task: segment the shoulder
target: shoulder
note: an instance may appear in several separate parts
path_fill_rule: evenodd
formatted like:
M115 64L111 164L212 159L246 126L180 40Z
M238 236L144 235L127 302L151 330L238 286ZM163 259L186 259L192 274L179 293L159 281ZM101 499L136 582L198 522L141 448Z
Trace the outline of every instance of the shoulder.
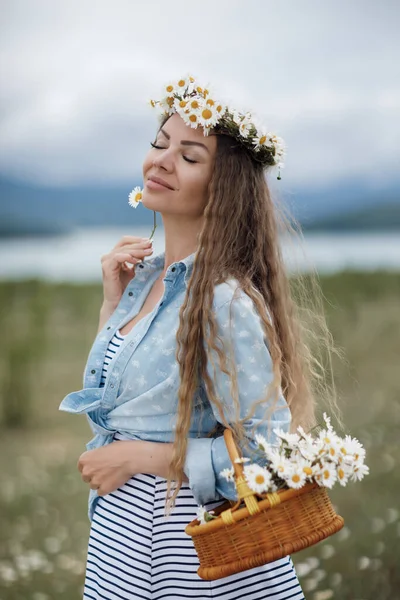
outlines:
M242 288L239 281L235 278L230 278L224 282L215 286L214 291L213 310L218 321L219 318L225 319L228 315L234 319L247 320L248 324L252 322L256 325L261 325L261 317L254 301ZM268 318L272 324L272 317L268 306L264 305Z
M233 309L238 308L236 309L244 308L249 309L253 308L254 304L252 300L246 292L242 288L239 281L235 278L232 277L221 283L215 286L214 290L213 309L216 313L223 312L231 307Z

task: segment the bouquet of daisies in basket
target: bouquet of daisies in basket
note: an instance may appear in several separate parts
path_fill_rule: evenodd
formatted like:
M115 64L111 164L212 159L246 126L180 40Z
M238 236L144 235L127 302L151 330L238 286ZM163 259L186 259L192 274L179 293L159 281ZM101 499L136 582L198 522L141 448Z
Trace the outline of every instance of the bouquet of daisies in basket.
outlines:
M345 486L348 482L360 480L369 473L369 468L365 463L365 449L357 439L347 434L343 439L336 434L327 415L323 413L325 427L314 437L310 434L306 434L301 426L297 428L298 433L287 433L277 427L273 430L277 437L278 442L274 445L269 444L263 436L256 434L255 438L259 449L265 459L265 466L250 462L250 458L239 458L234 461L243 463L243 474L250 489L257 494L262 495L281 490L298 489L309 483L317 483L320 487L332 488L335 483ZM213 515L214 510L207 512L201 505L197 510L197 519L201 525L218 517ZM223 469L220 474L229 481L234 481L234 467Z

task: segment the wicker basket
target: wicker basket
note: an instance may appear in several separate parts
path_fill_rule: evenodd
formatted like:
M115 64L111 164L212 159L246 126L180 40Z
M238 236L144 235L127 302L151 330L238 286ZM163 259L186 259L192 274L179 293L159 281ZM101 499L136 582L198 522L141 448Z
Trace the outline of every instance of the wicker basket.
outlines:
M192 538L200 563L197 573L204 580L215 580L271 562L315 544L340 530L344 524L343 518L335 513L326 489L315 483L309 483L298 489L281 490L275 493L258 494L249 489L243 474L243 464L233 462L239 455L231 430L227 427L224 431L224 438L234 470L238 502L228 500L216 508L213 514L219 517L201 525L197 519L186 525L185 532Z

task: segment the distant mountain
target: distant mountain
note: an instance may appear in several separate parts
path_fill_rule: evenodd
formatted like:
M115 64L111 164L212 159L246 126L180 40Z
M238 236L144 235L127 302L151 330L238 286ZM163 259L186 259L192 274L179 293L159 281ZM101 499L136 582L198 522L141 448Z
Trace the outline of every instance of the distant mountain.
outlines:
M303 230L308 231L365 231L400 230L400 204L388 203L359 209L353 212L347 212L344 214L328 217L320 220L316 220L309 224L303 224Z
M153 227L153 213L140 205L134 210L128 204L128 194L137 183L95 186L78 186L63 188L41 186L0 177L0 236L56 234L70 230L75 227L106 226L140 226ZM291 212L300 222L304 229L340 229L372 227L376 228L399 227L399 219L396 207L400 207L400 182L387 184L385 188L373 192L365 183L355 182L342 182L333 187L307 189L301 188L292 193L285 188L277 187L278 194L288 205Z

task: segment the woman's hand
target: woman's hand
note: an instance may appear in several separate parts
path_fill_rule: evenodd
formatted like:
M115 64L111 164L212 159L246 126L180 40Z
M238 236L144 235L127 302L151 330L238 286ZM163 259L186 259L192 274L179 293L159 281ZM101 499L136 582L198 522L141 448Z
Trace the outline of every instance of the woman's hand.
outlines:
M136 264L152 253L152 242L143 238L132 236L123 236L121 239L109 253L101 256L104 298L103 305L112 310L116 308L125 289L129 282L134 278Z
M129 480L135 474L135 445L140 445L140 441L131 440L127 441L117 440L111 443L96 449L86 451L79 457L77 465L84 482L88 483L91 489L96 489L99 496L102 496L116 490Z

